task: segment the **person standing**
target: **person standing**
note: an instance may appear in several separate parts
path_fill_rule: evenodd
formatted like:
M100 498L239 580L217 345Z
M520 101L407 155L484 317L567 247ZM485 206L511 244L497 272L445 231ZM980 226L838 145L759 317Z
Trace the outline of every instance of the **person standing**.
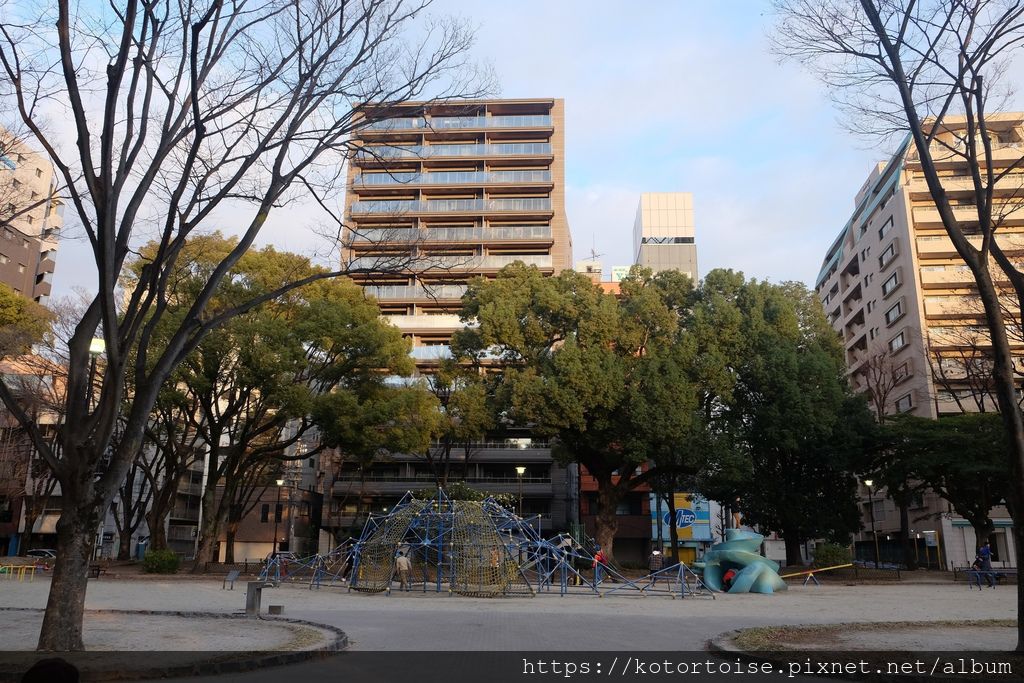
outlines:
M593 566L594 572L594 582L595 586L601 583L607 570L607 556L601 547L597 546L596 552L594 556Z
M664 555L658 550L653 550L649 558L649 568L651 576L650 585L655 585L658 578L657 573L664 568Z
M978 557L981 561L982 565L982 571L985 572L986 580L991 588L995 589L995 577L991 562L992 554L990 543L986 540L979 550Z
M399 590L403 590L407 592L411 591L409 577L411 569L411 562L408 556L403 553L399 553L396 559L396 568L399 574L400 582L400 586Z

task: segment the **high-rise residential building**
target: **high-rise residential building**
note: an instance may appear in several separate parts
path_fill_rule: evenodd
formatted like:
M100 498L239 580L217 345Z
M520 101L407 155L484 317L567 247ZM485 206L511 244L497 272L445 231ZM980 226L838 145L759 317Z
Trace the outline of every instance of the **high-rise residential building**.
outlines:
M450 357L450 335L462 326L458 315L468 280L479 275L490 276L517 260L552 275L572 266L572 244L565 210L563 101L558 99L510 99L406 104L383 109L369 103L361 109L370 118L387 117L360 128L353 138L358 150L349 166L345 210L344 258L354 268L367 269L352 278L379 301L383 314L410 339L419 374L429 374L442 358ZM469 445L467 462L456 466L471 486L496 493L522 493L524 514L540 514L543 524L565 529L575 512L575 471L553 464L549 447L525 433ZM343 528L356 510L355 496L364 496L376 511L390 506L407 491L429 486L433 480L427 463L415 455L396 455L385 463L378 463L369 479L342 467L337 473L323 524Z
M655 272L674 269L689 275L696 282L698 275L692 193L642 193L634 224L634 253L637 264L651 269Z
M51 291L59 231L63 223L63 204L56 194L57 183L53 168L47 159L0 127L0 234L0 280L22 295L41 303L45 303Z
M984 355L988 342L984 316L970 272L955 250L932 201L915 148L906 141L888 162L877 164L855 197L853 215L828 249L815 288L835 329L842 335L847 368L852 388L873 398L874 407L888 413L908 413L931 418L993 405L992 396L978 386L986 384ZM995 240L1012 259L1024 257L1024 211L1020 199L1024 168L1019 167L1024 150L1024 114L1003 114L989 118L995 165L1003 169L1016 165L994 188L994 215L1003 216ZM974 557L973 532L966 520L945 514L946 505L930 492L910 512L922 562L930 548L932 564L940 560L946 566L967 566ZM933 158L958 219L967 231L978 222L973 200L973 183L964 159L949 151L963 135L964 121L950 118L935 144ZM869 502L866 487L862 489L865 527L870 528L871 506L884 557L887 545L895 559L895 531L899 529L899 513L892 501L876 493ZM992 544L999 558L1012 561L1014 552L1008 512L1001 506L992 511L997 528ZM1017 362L1024 365L1024 339L1010 335ZM869 531L859 543L865 557L874 553Z

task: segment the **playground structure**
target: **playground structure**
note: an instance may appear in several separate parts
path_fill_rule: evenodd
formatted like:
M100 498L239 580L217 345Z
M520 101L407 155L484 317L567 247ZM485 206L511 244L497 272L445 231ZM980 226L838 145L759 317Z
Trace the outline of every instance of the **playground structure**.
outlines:
M546 540L540 536L538 520L519 517L490 497L482 501L452 500L441 489L431 500L420 500L408 494L387 513L370 515L359 539L349 539L329 553L289 562L272 558L259 576L264 581L308 581L309 588L342 587L361 593L389 593L398 577L396 560L400 553L411 560L410 582L416 591L446 592L470 597L527 596L543 593L604 595L630 591L643 595L662 594L682 598L694 596L714 597L698 574L685 564L676 564L638 578L630 578L614 566L596 563L591 542L562 534Z
M703 558L703 570L702 575L705 585L712 590L733 593L772 593L778 591L787 590L787 585L779 573L779 564L760 555L758 551L764 539L762 535L755 532L738 529L726 529L724 542L713 545ZM736 572L728 589L723 586L723 578L730 569Z

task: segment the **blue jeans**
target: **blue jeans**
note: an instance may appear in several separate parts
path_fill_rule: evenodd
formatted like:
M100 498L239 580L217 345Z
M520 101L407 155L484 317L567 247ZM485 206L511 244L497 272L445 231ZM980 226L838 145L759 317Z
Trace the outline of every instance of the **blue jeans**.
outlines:
M969 584L976 584L980 590L982 587L982 576L985 576L988 586L995 587L996 583L995 581L994 572L990 572L977 570L971 570L969 573Z

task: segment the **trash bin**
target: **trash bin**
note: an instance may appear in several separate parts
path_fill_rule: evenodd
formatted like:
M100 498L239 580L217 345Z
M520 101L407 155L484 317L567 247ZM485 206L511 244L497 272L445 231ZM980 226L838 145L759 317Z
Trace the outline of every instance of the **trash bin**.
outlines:
M148 541L138 541L136 547L136 559L141 561L145 556L148 545Z

